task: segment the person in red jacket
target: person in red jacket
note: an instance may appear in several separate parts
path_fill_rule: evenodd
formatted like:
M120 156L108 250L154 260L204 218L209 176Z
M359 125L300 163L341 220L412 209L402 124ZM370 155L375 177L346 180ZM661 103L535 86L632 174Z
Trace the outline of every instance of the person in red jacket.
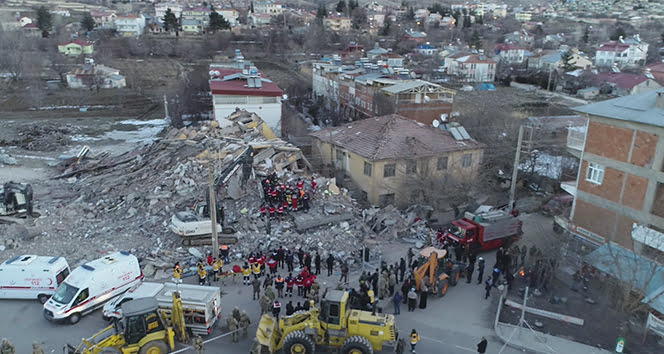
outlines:
M265 219L264 218L266 215L267 217L267 208L265 204L263 204L262 206L261 204L260 211L261 218Z
M298 275L295 280L295 285L297 286L298 296L303 296L304 288L303 290L304 281L304 277L303 279L302 275Z
M252 266L256 261L256 256L255 258L254 253L250 253L250 256L249 254L248 260L249 266Z
M311 182L312 194L315 194L316 192L317 182L315 180L314 176L311 176Z
M267 263L267 265L269 269L271 274L273 275L276 273L277 269L277 262L275 258L271 256Z
M298 193L296 192L295 191L292 195L292 201L291 203L293 212L298 210Z
M307 266L304 266L303 270L301 272L300 276L304 279L308 278L310 274L310 273Z
M312 274L305 279L304 280L304 289L303 296L306 298L308 295L311 289L311 285L312 286L315 279L315 275Z
M208 253L207 259L207 263L210 267L214 261L214 259L211 253Z
M274 205L272 204L270 204L268 208L268 211L270 219L274 219L275 217L276 209Z
M304 188L304 181L303 183L302 179L298 179L297 183L297 187L300 191L301 190Z
M293 289L294 284L295 286L295 279L292 275L292 273L289 273L287 278L285 279L286 287L286 296L288 296L292 297Z
M283 204L279 204L279 206L277 210L277 214L279 219L279 223L281 223L283 218L284 213L284 209L282 205Z
M261 276L264 274L266 259L265 255L263 254L257 259L257 263L260 265L261 271Z

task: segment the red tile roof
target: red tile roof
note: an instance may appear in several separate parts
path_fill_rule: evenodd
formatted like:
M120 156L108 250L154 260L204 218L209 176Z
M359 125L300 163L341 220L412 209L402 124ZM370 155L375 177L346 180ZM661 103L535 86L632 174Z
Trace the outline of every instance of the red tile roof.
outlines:
M483 149L484 145L474 140L457 141L449 132L434 128L396 114L374 117L346 124L343 126L325 129L309 134L323 141L331 143L349 150L373 161L379 160L433 156L459 150L476 149Z
M510 44L504 43L499 43L495 46L495 50L501 51L520 50L524 50L524 48Z
M90 46L93 44L82 40L76 39L73 40L69 41L62 44L60 45L65 46L73 43L76 44L77 44L81 46Z
M629 49L630 45L625 43L623 43L616 41L612 41L610 42L606 42L601 45L597 50L598 51L622 52L623 52L628 49Z
M594 81L596 84L600 84L604 82L607 82L615 84L618 87L625 89L630 90L637 85L644 82L649 79L643 75L638 75L629 73L601 72L596 75Z

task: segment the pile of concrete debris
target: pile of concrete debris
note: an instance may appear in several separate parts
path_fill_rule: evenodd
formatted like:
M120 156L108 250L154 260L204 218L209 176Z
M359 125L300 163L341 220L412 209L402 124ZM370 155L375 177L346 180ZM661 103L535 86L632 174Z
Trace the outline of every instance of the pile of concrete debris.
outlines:
M206 198L210 165L220 172L250 146L254 148L253 169L255 176L240 183L240 178L232 179L217 193L225 212L225 224L235 229L239 242L232 247L234 257L240 259L257 250L267 251L281 246L292 249L301 247L308 251L331 252L338 258L358 259L362 241L368 238L391 240L399 238L427 237L423 222L411 213L402 214L393 207L363 211L344 189L337 186L334 179L317 177L318 189L312 196L310 210L292 212L280 222L273 220L267 224L258 211L263 201L260 177L275 172L281 181L294 184L299 178L309 182L310 164L298 148L275 137L262 120L254 114L242 111L228 117L234 124L222 128L214 121L199 126L168 130L155 142L120 155L96 154L84 149L78 156L62 161L59 176L46 183L52 190L34 193L43 216L35 220L28 237L15 241L7 252L20 254L22 248L30 248L33 253L52 254L55 248L74 263L95 258L102 254L120 249L128 249L147 261L149 273L167 271L175 261L194 261L188 248L182 247L180 238L168 229L173 212L189 209ZM38 199L50 194L49 203ZM201 247L201 255L210 247Z
M17 131L17 135L13 141L5 142L6 145L17 145L24 149L31 151L53 151L63 146L68 145L71 141L71 137L76 131L75 127L68 125L64 125L35 123L20 126Z

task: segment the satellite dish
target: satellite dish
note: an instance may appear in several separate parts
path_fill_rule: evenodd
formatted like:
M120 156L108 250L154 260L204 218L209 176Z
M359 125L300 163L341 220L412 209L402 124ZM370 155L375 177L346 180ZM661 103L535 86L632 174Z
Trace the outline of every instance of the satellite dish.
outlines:
M434 119L432 123L433 125L433 127L438 128L440 125L440 121L439 121L435 119Z
M442 122L446 122L447 120L448 114L442 114L440 115L440 119Z
M424 97L424 101L427 102L431 101L430 100L430 97L426 95Z

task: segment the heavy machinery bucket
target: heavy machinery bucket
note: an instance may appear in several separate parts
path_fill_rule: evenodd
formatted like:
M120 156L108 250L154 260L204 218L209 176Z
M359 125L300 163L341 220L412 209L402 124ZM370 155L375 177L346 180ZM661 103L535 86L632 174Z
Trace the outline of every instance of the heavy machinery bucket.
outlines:
M276 318L269 314L263 314L259 323L256 334L256 339L261 347L268 349L269 353L274 353L275 351L277 339L276 340L277 332L276 328L277 326Z

